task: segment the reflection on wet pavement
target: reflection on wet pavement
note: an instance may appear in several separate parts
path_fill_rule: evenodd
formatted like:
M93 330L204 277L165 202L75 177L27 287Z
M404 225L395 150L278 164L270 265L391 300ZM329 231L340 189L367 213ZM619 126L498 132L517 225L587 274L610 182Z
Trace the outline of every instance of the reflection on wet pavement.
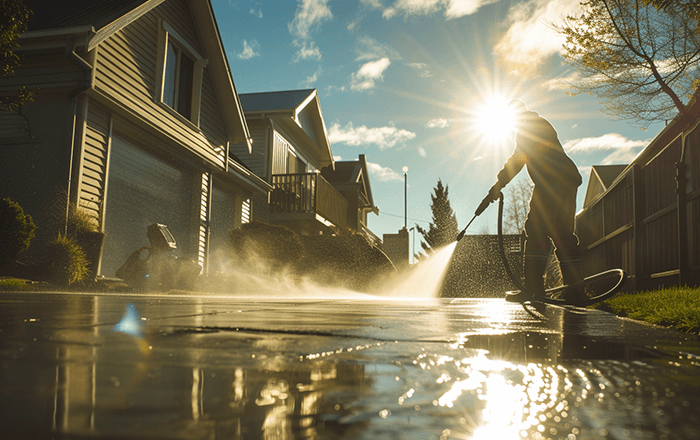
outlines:
M0 295L0 430L3 438L320 439L695 439L700 437L700 353L698 338L619 319L604 312L550 307L539 317L503 300L413 300L308 298L295 300L178 295L25 294Z

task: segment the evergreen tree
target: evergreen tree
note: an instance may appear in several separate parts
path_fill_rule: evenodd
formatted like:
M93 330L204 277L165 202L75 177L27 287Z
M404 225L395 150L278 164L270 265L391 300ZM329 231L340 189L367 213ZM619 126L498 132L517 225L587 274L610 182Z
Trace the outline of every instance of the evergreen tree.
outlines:
M444 186L439 178L437 185L434 189L434 193L431 197L432 220L427 231L416 224L416 228L425 240L420 242L422 247L428 253L435 249L453 242L459 233L456 215L451 207L449 199L449 190L448 186Z

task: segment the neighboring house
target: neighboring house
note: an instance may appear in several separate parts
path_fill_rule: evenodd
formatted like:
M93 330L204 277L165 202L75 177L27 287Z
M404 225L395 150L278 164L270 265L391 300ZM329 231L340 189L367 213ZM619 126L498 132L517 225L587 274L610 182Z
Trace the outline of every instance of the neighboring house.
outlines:
M596 165L592 167L585 195L585 199L583 205L584 209L592 203L611 186L614 181L627 166L628 165Z
M347 227L347 200L319 173L322 168L335 166L322 115L318 94L315 89L243 94L240 98L252 139L252 151L242 141L231 146L231 151L256 174L260 176L274 187L268 198L258 197L254 199L253 204L257 219L271 223L282 224L302 234L332 233Z
M585 273L589 275L613 268L623 268L630 278L624 289L636 291L675 285L700 285L700 121L700 101L698 91L688 107L695 122L689 126L678 117L665 127L629 165L611 170L608 180L617 172L611 183L599 182L605 189L601 192L595 182L589 184L585 207L577 216L577 233L584 251Z
M365 235L369 241L376 245L381 245L381 241L367 226L367 217L370 212L378 216L379 210L374 204L365 155L361 153L357 161L335 161L335 169L331 166L324 167L321 171L321 175L347 200L347 216L346 227Z
M66 211L68 206L54 207L57 194L67 195L67 201L90 215L105 238L99 274L110 278L132 252L147 243L146 227L153 222L166 224L177 241L178 251L206 268L215 250L226 238L228 230L250 219L250 198L268 193L271 186L229 156L229 145L235 141L250 149L250 136L229 69L211 4L206 0L64 0L24 0L34 12L27 31L19 40L22 62L15 75L0 85L5 92L22 85L41 88L39 95L18 114L3 113L0 138L1 194L19 202L37 223L37 236L31 248L38 250L64 226L52 223L52 213Z

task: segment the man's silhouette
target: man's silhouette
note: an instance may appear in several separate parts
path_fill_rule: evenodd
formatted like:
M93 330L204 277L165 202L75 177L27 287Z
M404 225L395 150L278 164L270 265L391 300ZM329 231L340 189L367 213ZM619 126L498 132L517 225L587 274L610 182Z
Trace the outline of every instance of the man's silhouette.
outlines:
M548 121L526 107L521 100L513 100L508 106L514 111L516 120L516 149L497 176L497 182L493 185L485 199L491 202L498 199L502 188L510 182L525 166L534 185L527 218L525 224L526 242L524 256L524 286L528 293L534 296L544 296L544 274L551 245L550 238L554 243L562 274L564 284L569 285L581 280L580 266L582 262L577 237L574 233L577 189L583 181L575 164L565 153L554 128ZM566 300L573 301L585 299L583 288L565 289L563 296ZM511 298L517 301L530 299L529 295L523 292Z

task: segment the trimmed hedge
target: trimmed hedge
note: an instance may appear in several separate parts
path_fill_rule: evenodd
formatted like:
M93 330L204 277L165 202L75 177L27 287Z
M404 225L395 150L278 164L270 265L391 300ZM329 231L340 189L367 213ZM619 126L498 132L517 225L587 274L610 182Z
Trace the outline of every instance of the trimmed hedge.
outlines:
M335 235L300 236L287 227L256 221L243 225L231 232L230 241L235 262L249 270L266 274L282 274L308 279L320 285L347 288L359 291L367 291L386 273L395 271L393 264L383 252L371 244L364 236L354 233Z

